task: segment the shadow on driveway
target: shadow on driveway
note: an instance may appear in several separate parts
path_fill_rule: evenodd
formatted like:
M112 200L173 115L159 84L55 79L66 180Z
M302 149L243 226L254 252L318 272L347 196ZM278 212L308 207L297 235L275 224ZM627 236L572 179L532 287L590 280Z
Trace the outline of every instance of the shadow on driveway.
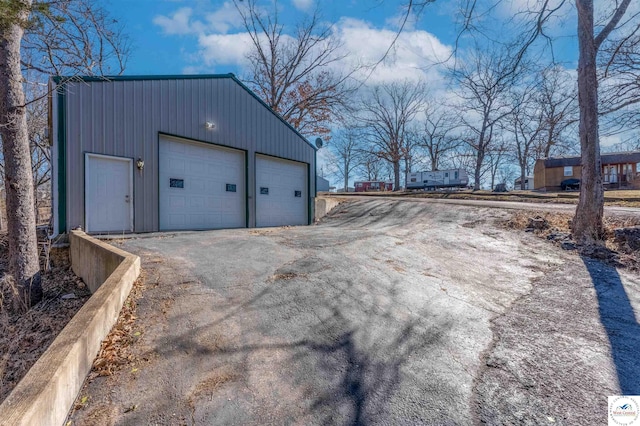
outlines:
M401 320L392 318L389 311L373 308L363 301L359 305L346 302L357 294L353 290L354 283L344 283L344 287L335 287L331 297L322 297L317 292L304 300L287 299L301 283L295 280L273 283L238 306L217 306L212 311L229 310L218 318L182 333L172 335L154 350L164 358L171 359L180 354L188 353L193 364L231 366L235 372L248 372L255 377L265 374L259 367L254 366L255 360L262 358L271 359L269 353L287 353L281 363L270 364L268 369L278 374L280 384L272 390L264 386L273 386L273 382L254 382L244 384L258 394L271 396L274 406L266 408L275 414L279 393L286 389L294 392L292 400L280 402L286 406L287 416L277 421L313 419L320 424L364 425L375 423L377 419L389 417L390 406L398 391L410 381L413 374L403 371L412 369L413 360L441 345L451 325L447 320L434 324L424 319L431 316L428 310ZM295 302L314 303L316 312L323 312L309 328L301 325L282 335L268 318L275 318L281 325L303 323L305 315L284 321L282 314L290 312ZM210 330L239 321L248 314L253 318L241 326L244 336L260 336L260 338L239 339L234 342L219 342L213 345L203 337ZM395 285L384 290L376 289L389 297L392 307L396 306ZM442 382L437 391L455 395L457 391ZM194 404L207 411L206 405L212 402L201 400ZM327 291L333 286L328 284L323 288L315 289ZM295 394L296 390L306 389L305 393ZM205 419L194 413L194 419ZM245 419L249 424L256 419ZM412 402L419 406L423 401ZM421 394L419 399L430 396ZM317 309L321 305L326 309Z
M621 394L626 395L640 395L640 327L632 306L616 268L587 257L581 257L589 273L597 295L600 320L606 331L611 347L611 354L617 373Z

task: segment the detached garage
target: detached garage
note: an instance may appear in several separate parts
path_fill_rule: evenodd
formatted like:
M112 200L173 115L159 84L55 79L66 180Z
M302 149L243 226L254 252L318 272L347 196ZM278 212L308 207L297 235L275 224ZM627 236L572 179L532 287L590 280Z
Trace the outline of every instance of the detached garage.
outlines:
M53 78L50 84L55 91L50 103L50 133L52 142L54 230L61 234L79 226L90 233L117 233L301 225L311 223L315 193L315 147L231 74L202 76L145 76L94 78Z

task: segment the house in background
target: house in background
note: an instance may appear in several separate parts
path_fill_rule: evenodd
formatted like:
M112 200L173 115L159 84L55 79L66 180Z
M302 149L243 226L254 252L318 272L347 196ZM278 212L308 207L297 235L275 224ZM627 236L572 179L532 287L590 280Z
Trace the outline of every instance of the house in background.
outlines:
M354 183L355 187L355 192L374 192L389 191L393 191L393 182L377 181L361 181Z
M526 176L525 179L525 190L533 190L534 188L534 177L532 176ZM514 190L520 190L521 188L521 177L518 177L514 182Z
M640 189L640 151L629 152L601 154L603 181L605 187L612 188ZM581 157L561 157L559 158L549 158L537 160L534 167L534 189L548 191L561 190L561 181L572 178L581 179Z
M316 190L315 147L232 74L216 75L142 76L51 78L50 122L52 141L52 157L54 233L64 233L79 226L91 233L118 233L298 225L311 224Z
M330 182L326 179L320 176L316 176L316 183L317 191L320 192L329 192L330 190Z

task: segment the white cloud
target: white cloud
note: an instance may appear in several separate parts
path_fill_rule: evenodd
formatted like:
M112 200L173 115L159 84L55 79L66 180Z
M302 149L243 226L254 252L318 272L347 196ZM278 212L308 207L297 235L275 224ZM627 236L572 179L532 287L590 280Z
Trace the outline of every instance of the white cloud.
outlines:
M416 27L417 22L418 24L418 16L412 12L408 15L406 9L402 8L399 13L393 16L388 17L385 21L387 26L397 30L401 28L401 26L404 30L413 31Z
M232 2L226 1L221 8L214 12L206 15L206 19L211 30L221 33L226 33L231 29L236 28L242 25L241 17L238 11Z
M388 28L379 28L359 19L343 18L334 25L332 31L342 46L344 58L330 65L333 71L346 74L357 68L359 70L352 75L359 81L366 81L367 85L379 84L392 81L415 81L422 80L436 84L442 83L439 63L448 59L452 50L433 35L423 30L413 29L406 29L398 37L397 30ZM213 13L199 14L190 7L180 8L168 16L156 16L153 21L168 35L182 35L193 36L196 47L190 55L185 55L187 62L184 69L188 71L202 70L203 66L209 69L221 69L225 71L235 68L240 74L247 69L248 63L246 57L252 48L252 40L247 32L232 32L243 25L233 3L227 1ZM308 0L293 0L302 6L313 4Z
M232 2L226 1L220 8L213 12L208 13L201 11L195 11L189 7L182 7L169 16L158 15L153 19L153 23L161 28L166 35L199 35L212 32L219 33L226 33L231 29L239 27L242 23L241 17ZM200 17L204 19L196 19Z
M375 28L368 23L356 19L344 18L336 25L335 31L348 55L343 65L345 69L351 69L360 65L372 65L384 58L383 62L377 65L374 69L364 68L357 73L356 77L361 79L368 78L367 84L378 84L393 81L410 80L414 81L440 79L438 63L448 60L452 49L440 42L434 35L422 30L403 31L398 37L396 31L392 30ZM395 43L385 58L385 53L394 42L395 39Z
M309 11L312 7L315 1L311 0L292 0L292 3L294 7L298 10L303 11Z
M160 26L165 34L172 35L182 35L191 34L198 31L192 26L191 17L193 11L190 7L184 7L179 9L171 15L169 17L161 15L154 17L153 22L155 25Z
M211 66L222 65L245 67L248 63L246 57L250 51L252 46L251 38L248 33L239 33L235 34L218 34L202 35L198 37L199 53L200 59L206 64Z

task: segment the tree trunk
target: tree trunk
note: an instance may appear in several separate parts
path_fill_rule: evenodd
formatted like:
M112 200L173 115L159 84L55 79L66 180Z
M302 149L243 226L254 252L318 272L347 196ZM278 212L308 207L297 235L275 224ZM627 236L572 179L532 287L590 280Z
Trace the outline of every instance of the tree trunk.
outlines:
M349 166L346 159L346 155L344 161L344 192L348 192L348 182L349 176L348 169L349 171Z
M431 166L431 170L434 171L438 171L438 160L436 156L432 154L430 154Z
M5 179L7 223L9 250L9 272L14 278L16 289L13 299L14 308L23 311L42 299L42 292L37 244L35 220L33 178L31 171L31 160L27 127L25 101L20 64L20 47L24 30L19 23L26 22L31 1L24 0L22 10L16 13L17 20L0 29L0 133L2 137L5 166Z
M596 57L597 51L594 41L594 23L593 0L575 0L578 12L578 39L580 52L578 66L578 87L580 118L579 135L580 139L582 172L580 190L580 198L572 225L572 231L577 242L584 243L591 243L602 238L603 234L603 210L604 200L598 128L598 87L596 71Z
M475 191L480 189L481 170L483 161L483 156L484 155L479 152L476 158L476 164L474 174L474 180L475 178L474 186L473 190Z
M405 157L405 176L404 174L405 182L405 187L406 189L408 175L411 171L411 167L412 167L411 163L411 159L407 157Z
M521 165L521 174L520 178L521 180L520 189L522 190L526 190L526 172L525 168L526 166Z
M393 162L394 180L394 191L398 191L400 187L400 160L396 160Z

